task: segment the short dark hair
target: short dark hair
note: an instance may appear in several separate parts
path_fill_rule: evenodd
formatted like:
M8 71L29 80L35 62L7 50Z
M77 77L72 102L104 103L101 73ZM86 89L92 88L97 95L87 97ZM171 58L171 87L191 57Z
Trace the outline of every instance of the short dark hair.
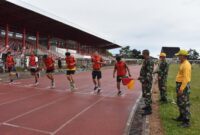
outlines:
M11 54L10 50L8 53L7 51L7 55L10 55Z
M70 56L71 55L70 52L66 52L65 55L66 56Z
M121 61L121 56L116 56L116 61Z
M47 54L45 54L44 56L43 54L43 59L46 59L47 58Z
M150 53L149 50L146 49L142 51L142 54L145 54L149 56Z

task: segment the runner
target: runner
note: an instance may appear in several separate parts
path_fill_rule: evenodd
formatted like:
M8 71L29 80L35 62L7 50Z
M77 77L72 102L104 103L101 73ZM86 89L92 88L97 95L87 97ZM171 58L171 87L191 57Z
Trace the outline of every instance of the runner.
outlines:
M50 88L55 88L55 82L53 74L55 69L54 65L54 61L52 57L49 55L45 55L44 54L43 59L45 66L44 68L46 69L46 73L47 77L51 80L51 84Z
M73 75L75 74L76 68L76 61L74 57L74 56L71 55L70 52L66 52L66 59L65 57L67 67L66 70L67 68L66 72L67 78L70 84L70 88L72 92L74 89L77 89L75 85L75 80L74 82Z
M92 75L93 82L95 86L94 85L94 90L95 92L97 89L97 93L100 93L101 89L101 84L100 79L102 78L102 74L100 68L101 70L102 64L104 64L102 57L99 55L97 51L96 51L92 57L93 68Z
M119 97L122 93L120 89L120 84L123 77L126 77L128 71L128 76L131 77L130 71L127 65L124 61L122 61L120 56L117 56L116 59L117 62L116 62L113 73L113 78L115 78L115 74L117 71L117 78L116 79L117 83L118 95Z
M31 75L35 77L35 86L36 86L40 83L38 82L39 74L38 64L37 60L38 60L36 56L35 56L33 52L32 52L30 56L29 57L29 67L31 74Z
M7 70L9 73L10 84L13 84L13 80L14 78L12 77L16 76L18 79L19 75L16 70L15 65L16 64L14 60L13 56L11 56L11 52L9 52L7 53L6 62L6 66Z

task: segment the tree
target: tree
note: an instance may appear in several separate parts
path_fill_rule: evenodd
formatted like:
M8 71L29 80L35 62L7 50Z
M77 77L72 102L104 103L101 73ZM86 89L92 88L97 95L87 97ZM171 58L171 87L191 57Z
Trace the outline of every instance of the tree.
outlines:
M137 50L138 49L133 49L132 52L132 57L136 59L142 58L141 57L141 51Z
M131 58L132 52L130 49L130 46L125 46L127 47L122 47L120 50L120 55L124 58Z
M199 54L195 49L191 49L187 52L189 53L188 59L191 60L197 60L199 58Z

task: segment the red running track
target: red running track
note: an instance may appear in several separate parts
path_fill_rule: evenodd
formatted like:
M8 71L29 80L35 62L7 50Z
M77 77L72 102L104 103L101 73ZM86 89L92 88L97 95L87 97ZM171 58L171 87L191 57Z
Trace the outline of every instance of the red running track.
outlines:
M41 83L36 87L29 85L34 82L33 78L20 80L16 81L16 84L10 85L6 83L0 83L0 135L122 135L125 131L129 117L141 94L139 82L136 82L135 90L132 91L128 90L123 86L123 96L117 96L116 83L116 79L112 79L112 69L107 69L103 70L102 89L102 93L98 95L93 92L93 86L90 72L85 72L74 75L77 85L78 89L74 92L70 92L67 80L64 74L55 76L56 82L56 89L50 89L47 88L50 83L46 77L41 77L39 81ZM134 78L138 77L140 66L131 66L131 72Z

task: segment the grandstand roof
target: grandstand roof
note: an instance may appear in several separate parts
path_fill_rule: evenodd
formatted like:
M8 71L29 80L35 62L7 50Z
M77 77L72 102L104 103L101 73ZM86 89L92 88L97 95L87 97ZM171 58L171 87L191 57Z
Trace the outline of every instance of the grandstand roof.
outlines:
M59 38L67 40L73 40L85 45L96 46L101 47L107 49L119 48L120 46L107 40L95 35L85 31L81 28L79 28L73 24L54 15L50 14L27 3L23 2L19 0L1 0L0 3L0 16L1 20L0 22L0 26L4 26L7 24L11 25L10 26L12 31L17 32L22 32L23 28L26 28L27 33L35 35L37 31L39 31L41 36L45 36L50 35L50 36Z
M175 57L175 53L176 53L181 49L178 47L162 47L161 52L162 52L166 53L166 58L174 58Z

